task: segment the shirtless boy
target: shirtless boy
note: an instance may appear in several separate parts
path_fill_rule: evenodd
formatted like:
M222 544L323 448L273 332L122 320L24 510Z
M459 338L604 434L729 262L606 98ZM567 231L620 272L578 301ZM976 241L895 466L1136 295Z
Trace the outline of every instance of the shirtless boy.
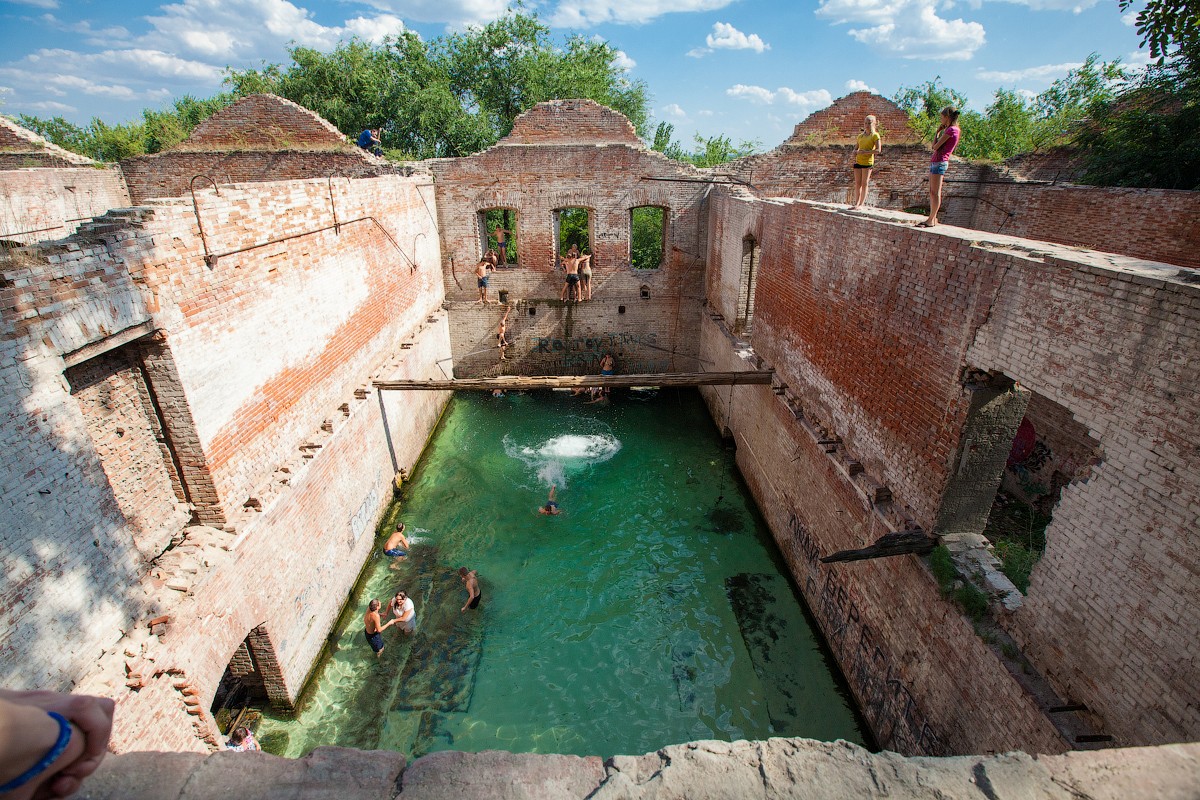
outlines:
M458 571L459 576L468 592L468 600L460 610L460 613L470 609L474 609L478 608L481 598L481 592L477 577L477 573L473 570L469 570L465 567L460 567Z
M364 616L364 635L378 658L385 646L381 632L398 621L394 619L385 624L381 623L379 611L381 604L377 598L369 601L368 610Z
M538 508L539 513L543 515L557 515L561 513L556 498L556 486L552 486L549 492L547 504Z
M507 257L508 237L512 232L502 228L498 227L493 231L497 244L497 248L499 252L499 266L507 266Z
M488 297L489 278L488 272L495 269L494 264L486 256L479 261L475 271L479 293L479 298L478 303L485 304L489 302Z
M581 263L590 259L590 256L580 256L577 246L573 245L562 259L563 266L566 273L564 286L561 299L565 301L573 301L578 302L580 298L579 285L579 268Z
M395 532L389 536L384 545L384 554L389 557L394 559L390 569L395 569L399 566L398 562L404 559L407 555L410 545L404 533L406 525L402 522L397 525Z
M512 306L507 306L503 317L500 323L497 335L497 344L500 354L500 361L506 360L506 349L510 343L506 338L507 330L507 320Z

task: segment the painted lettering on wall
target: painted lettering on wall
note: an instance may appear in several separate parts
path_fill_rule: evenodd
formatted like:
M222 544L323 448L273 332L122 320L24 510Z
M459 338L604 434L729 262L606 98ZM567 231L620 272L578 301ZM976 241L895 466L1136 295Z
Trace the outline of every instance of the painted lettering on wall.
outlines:
M902 752L942 755L946 750L928 723L888 652L877 643L875 633L863 621L859 605L852 591L844 586L833 569L825 569L823 585L817 585L822 568L819 563L819 550L807 527L793 511L788 516L787 527L794 544L804 556L810 570L803 589L825 631L829 646L843 655L839 662L849 665L847 677L851 685L857 688L864 712L871 720L881 746Z
M543 354L559 354L596 353L601 355L605 352L614 351L626 348L657 347L657 334L652 332L645 333L629 332L608 332L564 339L549 337L532 337L529 352Z
M351 547L358 541L364 531L371 526L375 511L379 505L379 496L377 488L372 487L350 520L350 528L352 536L349 543Z

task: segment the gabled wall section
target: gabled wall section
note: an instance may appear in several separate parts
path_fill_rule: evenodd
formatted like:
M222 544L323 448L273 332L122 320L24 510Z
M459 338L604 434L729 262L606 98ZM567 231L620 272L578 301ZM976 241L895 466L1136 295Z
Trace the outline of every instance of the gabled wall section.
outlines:
M504 372L530 374L598 373L602 354L612 352L619 372L695 371L698 309L702 301L709 179L704 173L647 150L623 116L590 100L543 102L518 118L511 134L495 146L472 157L429 162L436 179L446 296L451 304L456 376L474 376ZM490 279L493 301L502 289L516 307L510 315L508 362L500 363L495 338L503 309L473 305L478 296L474 269L482 255L479 211L504 207L516 211L519 258L514 268L498 270ZM588 209L594 265L592 301L569 305L560 302L565 277L556 268L555 210L571 207ZM659 269L639 270L630 267L631 208L654 205L666 209L664 262Z

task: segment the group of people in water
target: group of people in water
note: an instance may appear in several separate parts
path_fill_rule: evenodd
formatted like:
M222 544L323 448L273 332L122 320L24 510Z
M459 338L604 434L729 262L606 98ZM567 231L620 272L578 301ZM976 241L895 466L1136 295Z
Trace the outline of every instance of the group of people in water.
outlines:
M385 609L380 600L374 598L369 601L367 610L364 615L364 636L378 658L386 647L382 632L391 626L398 626L403 636L411 636L416 630L416 615L413 601L404 590L397 590ZM383 545L383 554L393 560L390 569L397 569L402 561L406 559L411 548L411 544L405 533L406 525L401 521ZM459 567L458 575L467 592L466 601L460 611L477 610L481 601L481 592L477 573L465 567ZM392 617L386 622L382 621L384 617Z
M954 151L961 137L961 131L957 123L961 111L953 107L945 107L940 112L940 124L935 135L929 170L929 190L930 206L926 219L917 223L917 227L933 227L939 224L937 217L942 203L942 188L951 155ZM851 209L865 205L869 188L869 183L876 157L882 154L882 140L875 115L866 115L861 133L857 139L853 162L853 172L854 182Z

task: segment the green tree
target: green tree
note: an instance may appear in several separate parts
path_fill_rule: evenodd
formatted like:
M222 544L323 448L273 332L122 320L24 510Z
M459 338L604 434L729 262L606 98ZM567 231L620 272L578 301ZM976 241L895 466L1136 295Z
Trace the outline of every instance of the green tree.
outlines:
M1115 97L1094 107L1088 124L1082 128L1074 140L1085 157L1087 182L1104 185L1193 190L1200 189L1200 154L1196 153L1195 134L1200 124L1200 76L1196 67L1200 62L1200 46L1184 43L1168 58L1152 66Z
M1159 66L1164 66L1173 49L1195 52L1200 51L1200 7L1192 0L1145 0L1145 4L1135 18L1135 26L1138 33L1143 36L1142 46L1149 45L1151 56L1159 60ZM1120 11L1126 11L1135 4L1135 0L1119 0Z
M664 240L665 210L660 207L638 207L631 210L631 238L630 251L632 267L639 269L656 269L661 265L664 254Z
M366 127L378 128L386 151L413 158L464 156L486 148L510 132L516 117L537 103L550 99L590 98L626 114L640 132L647 123L648 100L644 83L629 80L617 63L617 51L607 43L574 36L558 47L536 15L513 10L494 22L425 42L409 31L387 39L379 46L355 40L339 44L330 54L299 47L290 50L291 64L228 72L226 83L237 95L272 91L321 114L347 135L355 136Z

